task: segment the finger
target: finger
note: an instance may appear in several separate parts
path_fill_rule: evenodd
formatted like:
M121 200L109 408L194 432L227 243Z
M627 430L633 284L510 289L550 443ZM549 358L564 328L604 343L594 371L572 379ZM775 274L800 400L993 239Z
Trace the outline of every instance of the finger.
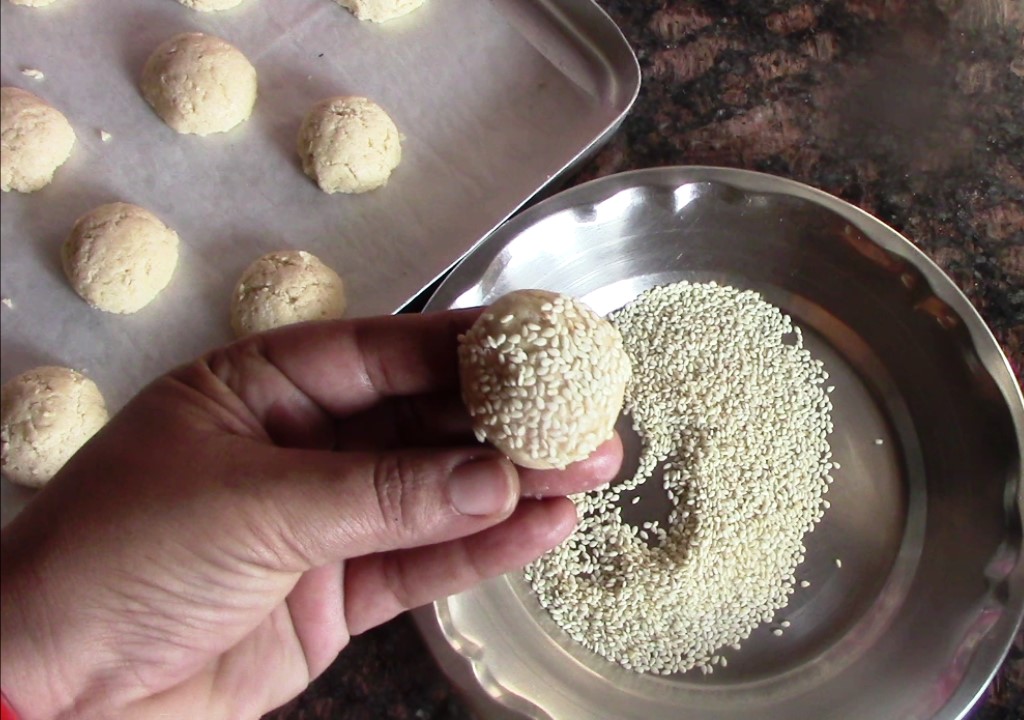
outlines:
M457 392L450 392L425 395L404 396L387 399L367 410L339 421L335 427L335 450L386 450L407 447L426 447L462 445L468 446L476 443L472 430L472 421Z
M569 465L564 470L542 470L519 468L521 494L525 497L539 497L562 496L592 490L615 479L620 471L623 460L623 445L617 433L611 439L605 442L586 459Z
M173 377L218 404L246 426L252 419L279 446L305 448L330 448L334 441L333 420L367 409L382 398L451 390L458 387L457 335L468 329L482 310L470 309L420 315L407 315L301 324L251 336L212 352L199 361L177 370Z
M576 513L572 502L563 497L536 501L522 501L513 516L501 524L474 535L431 546L361 557L346 563L345 615L350 633L354 635L380 624L404 611L464 590L485 579L522 567L555 546L571 533L576 523Z
M387 450L405 447L431 447L473 444L472 422L460 399L452 394L394 398L384 402L367 411L341 421L337 426L336 450ZM591 490L616 478L623 462L622 440L616 434L586 459L570 465L564 469L543 470L519 468L521 493L525 497L563 496Z
M348 642L349 636L345 623L343 592L344 567L342 562L336 562L311 569L303 574L287 597L287 607L296 636L302 648L310 678L315 678L326 669Z
M512 513L519 496L518 473L510 461L491 449L477 447L432 450L418 449L381 453L336 453L255 446L241 462L246 464L232 475L250 478L233 495L242 506L234 510L250 520L252 546L246 556L278 570L294 572L370 553L436 543L472 534L498 523Z
M250 337L211 354L207 360L210 369L245 401L250 390L246 376L254 364L268 363L292 386L329 414L343 416L368 407L384 397L415 394L454 388L458 386L457 337L471 326L481 310L471 309L428 314L392 316L305 324L280 328L272 332ZM272 404L266 393L253 396L261 410Z

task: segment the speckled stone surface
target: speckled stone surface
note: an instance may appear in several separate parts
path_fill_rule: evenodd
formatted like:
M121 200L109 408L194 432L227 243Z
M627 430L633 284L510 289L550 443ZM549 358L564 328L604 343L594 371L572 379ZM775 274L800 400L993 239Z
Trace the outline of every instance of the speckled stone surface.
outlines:
M636 48L643 70L644 86L633 113L609 144L572 183L624 170L673 164L711 164L761 170L815 185L863 208L904 233L953 278L988 323L1019 377L1024 369L1024 0L600 0ZM467 720L470 716L431 659L408 618L400 618L358 638L305 694L271 716L275 720ZM1020 635L970 720L1020 720L1024 715L1024 635Z

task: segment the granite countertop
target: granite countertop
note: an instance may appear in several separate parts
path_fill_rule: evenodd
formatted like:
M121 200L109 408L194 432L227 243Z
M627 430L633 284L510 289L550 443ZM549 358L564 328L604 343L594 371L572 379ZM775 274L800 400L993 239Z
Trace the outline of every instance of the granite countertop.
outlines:
M838 195L882 219L912 240L954 279L988 323L1020 379L1024 366L1024 1L1007 0L600 0L637 50L645 82L636 106L619 132L570 184L629 169L676 164L721 165L759 170L799 180ZM432 660L409 619L401 617L354 640L333 666L300 697L270 716L274 720L468 720L469 713ZM1024 706L1024 634L1019 633L1011 653L970 720L1020 720Z

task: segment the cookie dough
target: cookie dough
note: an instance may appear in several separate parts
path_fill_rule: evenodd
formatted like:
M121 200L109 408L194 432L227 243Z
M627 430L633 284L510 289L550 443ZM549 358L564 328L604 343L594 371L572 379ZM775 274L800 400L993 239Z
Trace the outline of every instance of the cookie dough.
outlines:
M240 337L299 322L340 318L345 313L346 301L343 282L337 273L312 254L302 251L280 251L261 256L243 272L232 298L231 323L236 336Z
M134 313L149 304L168 285L177 264L179 239L177 234L148 210L132 204L117 202L97 207L77 220L62 249L63 268L74 290L93 307L109 312L123 314Z
M63 114L32 93L13 87L2 87L0 91L0 190L5 191L31 192L40 189L50 183L56 170L68 159L75 142L75 132Z
M182 134L206 135L230 130L249 118L257 96L257 75L255 69L241 51L225 41L214 36L194 32L176 35L157 47L144 66L140 87L144 98L170 127Z
M297 147L304 171L326 193L362 193L384 186L401 159L400 133L388 114L378 105L367 98L338 96L319 101L308 113L300 128Z
M95 383L80 373L64 367L45 366L28 371L0 386L0 467L4 476L13 482L32 487L40 487L50 480L75 452L107 422L108 414L104 400Z
M578 299L543 290L517 290L501 297L482 313L470 330L460 337L458 350L461 392L479 441L489 441L518 465L529 468L561 468L584 459L613 435L632 370L619 330Z
M335 0L341 5L352 12L359 20L381 23L409 13L424 4L425 0Z
M177 0L183 5L198 11L205 12L216 12L233 8L239 5L244 0Z

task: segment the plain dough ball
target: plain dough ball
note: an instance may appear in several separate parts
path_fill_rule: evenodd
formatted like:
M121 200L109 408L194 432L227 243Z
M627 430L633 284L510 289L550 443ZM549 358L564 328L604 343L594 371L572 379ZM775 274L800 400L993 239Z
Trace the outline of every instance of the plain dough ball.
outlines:
M215 12L230 9L239 5L244 0L177 0L181 4L192 9L203 12Z
M63 268L74 290L92 306L105 311L122 314L134 313L150 303L168 285L177 264L179 239L177 234L152 213L139 206L119 202L100 206L78 219L62 249Z
M56 0L11 0L12 4L30 7L43 7L51 4Z
M380 23L402 16L414 10L424 4L425 0L335 0L341 5L352 12L358 19Z
M298 151L305 173L317 182L325 193L362 193L384 186L401 159L400 133L392 120L380 106L367 98L338 96L326 99L316 104L307 115L301 126L298 139Z
M80 373L67 368L47 366L28 371L5 383L0 390L0 464L4 477L14 482L32 487L40 487L50 480L76 451L107 422L108 414L102 395L94 382Z
M302 251L280 251L267 254L257 259L243 272L232 298L231 325L237 337L266 331L277 327L306 321L342 318L347 304L342 280L337 273L312 254Z
M33 192L50 183L56 170L68 159L75 142L75 132L63 114L32 93L13 87L3 87L0 91L0 190L5 191Z
M168 125L178 132L203 136L230 130L246 120L251 114L257 95L257 77L255 69L241 51L220 38L200 33L184 33L173 37L157 47L144 66L140 88L145 99Z

